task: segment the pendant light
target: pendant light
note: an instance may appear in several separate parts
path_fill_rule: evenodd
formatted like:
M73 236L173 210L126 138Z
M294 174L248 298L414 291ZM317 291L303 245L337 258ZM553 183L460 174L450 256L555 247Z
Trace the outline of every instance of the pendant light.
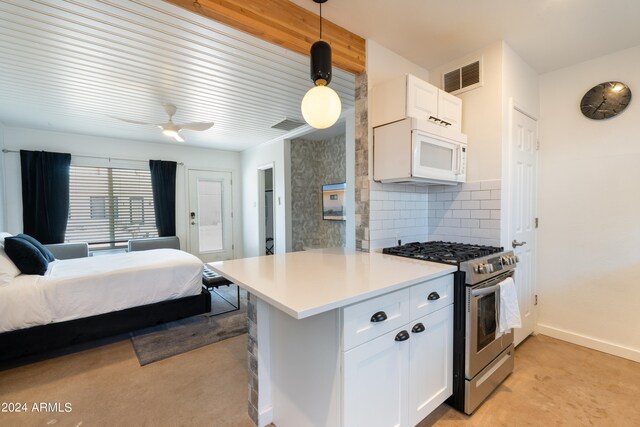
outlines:
M316 87L311 88L305 95L302 101L301 108L302 114L306 122L311 126L318 129L322 129L330 127L335 124L339 117L341 112L341 102L337 93L332 89L328 87L332 76L332 58L331 47L327 42L322 40L322 4L328 0L315 0L313 1L320 4L320 39L312 45L310 53L310 69L311 79L314 83Z

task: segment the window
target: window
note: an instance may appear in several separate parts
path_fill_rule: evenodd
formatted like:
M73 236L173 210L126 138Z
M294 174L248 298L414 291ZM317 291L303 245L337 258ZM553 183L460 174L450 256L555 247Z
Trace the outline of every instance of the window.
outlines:
M70 211L65 240L69 242L82 241L88 242L92 249L107 249L125 247L128 239L142 237L157 237L150 172L146 170L108 168L77 166L72 165L70 169Z

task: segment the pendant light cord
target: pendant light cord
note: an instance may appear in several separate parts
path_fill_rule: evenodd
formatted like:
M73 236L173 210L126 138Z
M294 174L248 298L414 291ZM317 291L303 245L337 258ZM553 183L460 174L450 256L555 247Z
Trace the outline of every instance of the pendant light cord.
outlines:
M322 40L322 3L320 3L320 40Z

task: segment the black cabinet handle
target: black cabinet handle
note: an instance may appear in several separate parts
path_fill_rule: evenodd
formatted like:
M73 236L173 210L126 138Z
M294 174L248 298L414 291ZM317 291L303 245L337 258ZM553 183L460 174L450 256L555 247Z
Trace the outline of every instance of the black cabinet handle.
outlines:
M412 333L419 333L425 331L425 327L422 323L418 323L414 325L412 329Z
M408 340L410 337L409 333L405 330L402 330L404 331L400 331L396 336L394 340L399 342Z
M387 316L385 312L383 311L378 311L380 312L376 312L371 318L370 321L375 323L380 322L387 320Z
M440 295L436 292L431 292L428 296L427 300L432 301L440 299Z

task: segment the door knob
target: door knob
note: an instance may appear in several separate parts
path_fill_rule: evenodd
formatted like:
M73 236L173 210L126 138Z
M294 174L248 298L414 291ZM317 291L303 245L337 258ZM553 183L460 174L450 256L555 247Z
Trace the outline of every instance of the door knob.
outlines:
M195 221L191 221L191 225L196 225L196 222Z
M518 241L514 239L512 242L512 247L514 248L525 245L528 242L522 241L524 242L518 242Z

